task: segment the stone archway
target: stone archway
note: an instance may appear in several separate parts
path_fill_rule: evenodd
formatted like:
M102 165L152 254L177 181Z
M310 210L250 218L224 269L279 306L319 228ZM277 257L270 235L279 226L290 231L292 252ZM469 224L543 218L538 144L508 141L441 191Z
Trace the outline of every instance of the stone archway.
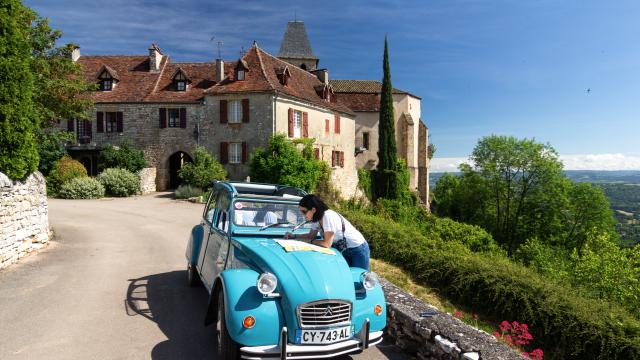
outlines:
M182 151L177 151L169 157L168 161L169 163L169 189L175 189L181 184L181 180L178 176L178 172L182 167L186 163L192 163L193 161L191 157L186 153Z

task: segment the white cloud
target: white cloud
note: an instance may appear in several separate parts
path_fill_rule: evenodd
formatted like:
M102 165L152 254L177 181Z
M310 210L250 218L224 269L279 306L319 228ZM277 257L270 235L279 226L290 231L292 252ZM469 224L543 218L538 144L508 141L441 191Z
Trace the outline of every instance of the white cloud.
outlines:
M560 155L560 160L563 162L565 170L640 170L640 155L616 154L576 154L574 155ZM457 172L460 164L464 162L470 163L467 157L450 157L448 158L435 158L431 160L430 172Z

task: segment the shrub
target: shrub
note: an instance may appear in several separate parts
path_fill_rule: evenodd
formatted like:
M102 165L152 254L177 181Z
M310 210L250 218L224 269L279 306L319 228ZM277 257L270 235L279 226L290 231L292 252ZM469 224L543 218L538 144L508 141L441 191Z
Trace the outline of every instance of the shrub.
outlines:
M87 171L83 165L76 160L72 159L69 155L65 155L56 162L47 179L47 193L50 195L56 195L62 186L67 182L75 178L84 177L88 177Z
M204 189L210 188L213 180L223 180L227 178L227 173L223 166L203 147L198 146L194 151L194 162L184 164L178 173L179 177L187 184Z
M59 192L59 197L66 199L90 199L99 198L104 196L105 190L101 183L94 178L86 177L81 177L79 178L75 178L63 184Z
M575 289L561 286L521 265L515 264L503 255L495 254L475 254L458 241L443 241L436 232L424 233L414 227L401 224L361 212L342 211L355 226L363 232L371 247L372 256L400 266L410 273L418 282L437 289L451 299L494 318L516 318L528 324L535 332L534 346L543 348L550 359L588 358L593 359L640 359L640 322L619 306L604 301L588 299Z
M45 177L48 176L51 171L55 166L55 162L67 154L65 147L65 143L74 139L73 133L65 131L57 131L53 130L39 129L37 136L39 140L37 145L40 159L38 169Z
M123 141L119 147L115 147L111 145L107 145L100 153L100 161L99 168L102 170L109 168L117 168L126 169L133 173L137 173L147 165L143 151L132 148L130 144L126 141Z
M139 193L140 189L140 181L137 175L125 169L113 168L108 168L98 175L97 179L104 187L107 195L118 197L127 197Z
M175 198L178 199L187 199L200 196L203 195L203 191L200 188L189 185L181 185L176 189L175 194Z
M369 200L373 200L372 178L372 174L371 170L369 170L362 168L358 168L358 186Z

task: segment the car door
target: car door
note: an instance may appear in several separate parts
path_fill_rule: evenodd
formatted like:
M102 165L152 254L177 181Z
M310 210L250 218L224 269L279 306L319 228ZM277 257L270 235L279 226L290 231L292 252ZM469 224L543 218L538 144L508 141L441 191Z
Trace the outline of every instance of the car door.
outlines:
M204 211L203 216L201 223L203 230L203 234L202 243L199 250L196 265L198 270L202 275L204 258L209 238L210 238L211 228L214 223L216 206L216 202L218 194L218 190L214 188L210 196Z
M227 239L230 225L229 213L230 201L230 196L227 191L221 189L216 196L215 210L213 218L213 222L210 227L206 250L204 255L201 273L204 282L207 287L211 289L215 279L224 265L224 260L219 260L219 254L221 246Z

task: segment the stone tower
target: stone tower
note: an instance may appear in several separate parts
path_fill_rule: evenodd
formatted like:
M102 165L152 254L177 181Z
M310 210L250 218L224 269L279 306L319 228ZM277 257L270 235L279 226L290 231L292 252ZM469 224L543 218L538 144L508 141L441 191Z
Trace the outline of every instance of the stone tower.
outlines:
M311 47L303 21L289 21L279 51L278 58L308 71L316 71L319 60L320 59L313 54Z

